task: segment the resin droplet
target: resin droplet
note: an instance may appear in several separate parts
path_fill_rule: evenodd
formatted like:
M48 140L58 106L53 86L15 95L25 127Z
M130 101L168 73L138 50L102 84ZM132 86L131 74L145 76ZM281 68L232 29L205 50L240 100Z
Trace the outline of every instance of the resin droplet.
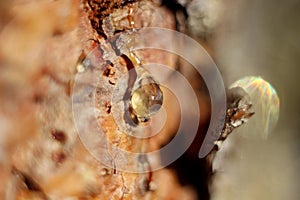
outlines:
M272 85L260 77L248 76L234 82L231 86L231 88L240 87L244 89L248 94L251 99L256 116L258 116L255 124L256 128L260 130L262 129L264 138L266 138L270 132L275 126L278 120L279 116L279 111L280 101L278 96L275 90Z
M139 86L132 92L131 99L131 106L132 108L134 113L137 117L140 122L145 122L149 120L151 116L152 116L157 113L159 109L160 109L163 102L163 94L158 84L150 77L145 77L138 82Z

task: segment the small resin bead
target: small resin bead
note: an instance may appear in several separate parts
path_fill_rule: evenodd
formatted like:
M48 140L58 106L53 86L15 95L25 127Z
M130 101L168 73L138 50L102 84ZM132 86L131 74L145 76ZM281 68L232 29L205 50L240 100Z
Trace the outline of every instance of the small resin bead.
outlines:
M157 113L159 109L160 109L163 102L163 94L158 84L150 77L146 77L142 79L141 78L139 87L132 92L131 99L131 106L133 110L134 113L137 117L140 122L145 122L149 120L151 116L152 116Z

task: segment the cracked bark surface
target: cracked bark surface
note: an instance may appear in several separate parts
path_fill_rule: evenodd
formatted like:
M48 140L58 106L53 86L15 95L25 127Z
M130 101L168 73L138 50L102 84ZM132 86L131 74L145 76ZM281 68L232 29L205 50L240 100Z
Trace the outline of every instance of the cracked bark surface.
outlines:
M108 168L94 159L85 149L79 139L74 126L71 103L72 89L76 72L76 67L83 57L106 39L121 31L133 28L129 21L133 19L135 28L153 26L175 29L175 20L173 15L168 9L150 1L100 1L69 1L65 0L57 1L20 1L5 4L6 10L2 13L8 20L1 24L0 70L1 104L0 113L1 123L1 138L2 146L0 171L1 175L0 192L1 199L65 199L71 197L75 199L197 199L196 194L190 187L181 185L174 171L170 169L165 169L150 173L138 174L121 172L115 169ZM125 136L124 133L116 134L116 125L110 117L105 117L103 124L106 128L107 137L123 149L139 151L139 146L135 140ZM157 51L148 51L141 55L142 59L147 59L151 61L159 60L173 67L176 60L173 56ZM157 137L148 142L148 149L157 149L172 136L174 127L170 126L164 131L167 135ZM124 59L120 58L114 64L117 75L127 70ZM107 105L100 105L101 109L107 109ZM99 52L100 59L104 52ZM127 13L133 13L130 17ZM175 105L170 104L171 109Z

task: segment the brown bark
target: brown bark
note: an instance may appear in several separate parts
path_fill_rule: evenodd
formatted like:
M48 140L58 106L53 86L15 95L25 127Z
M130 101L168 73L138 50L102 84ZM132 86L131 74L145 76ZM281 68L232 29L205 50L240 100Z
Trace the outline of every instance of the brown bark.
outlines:
M165 8L150 1L140 1L136 2L126 1L104 1L97 3L99 1L24 1L19 1L5 5L6 11L3 15L10 19L1 23L0 72L1 103L0 116L2 122L1 129L1 168L0 199L62 199L68 197L77 197L77 199L196 199L195 195L192 189L181 186L172 170L164 169L159 171L140 174L128 173L108 168L93 158L85 149L79 139L74 126L71 104L72 89L77 66L87 54L105 39L113 36L116 32L146 26L154 26L175 29L175 23L173 15ZM127 150L141 151L138 142L122 133L117 133L117 126L111 117L107 114L102 116L100 123L104 127L108 140L116 143L120 147ZM152 51L141 55L142 59L153 61L159 60L172 66L175 62L174 57L169 55L165 56L161 52ZM169 126L166 131L166 136L157 137L150 144L149 149L156 149L172 135L171 130L175 127ZM117 74L121 74L127 70L121 57L113 64ZM98 107L108 113L109 105L101 102ZM34 182L39 188L31 187ZM129 22L134 20L134 28ZM103 56L103 51L98 53ZM117 20L121 15L125 16Z

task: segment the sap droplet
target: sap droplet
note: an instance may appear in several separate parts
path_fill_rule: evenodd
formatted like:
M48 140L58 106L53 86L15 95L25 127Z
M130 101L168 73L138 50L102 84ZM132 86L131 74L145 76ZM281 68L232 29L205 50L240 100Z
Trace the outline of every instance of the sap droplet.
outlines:
M140 80L139 87L132 92L131 99L131 106L135 115L136 115L139 121L144 122L149 121L150 117L157 113L160 108L161 108L163 101L163 94L158 84L152 78L148 76Z

